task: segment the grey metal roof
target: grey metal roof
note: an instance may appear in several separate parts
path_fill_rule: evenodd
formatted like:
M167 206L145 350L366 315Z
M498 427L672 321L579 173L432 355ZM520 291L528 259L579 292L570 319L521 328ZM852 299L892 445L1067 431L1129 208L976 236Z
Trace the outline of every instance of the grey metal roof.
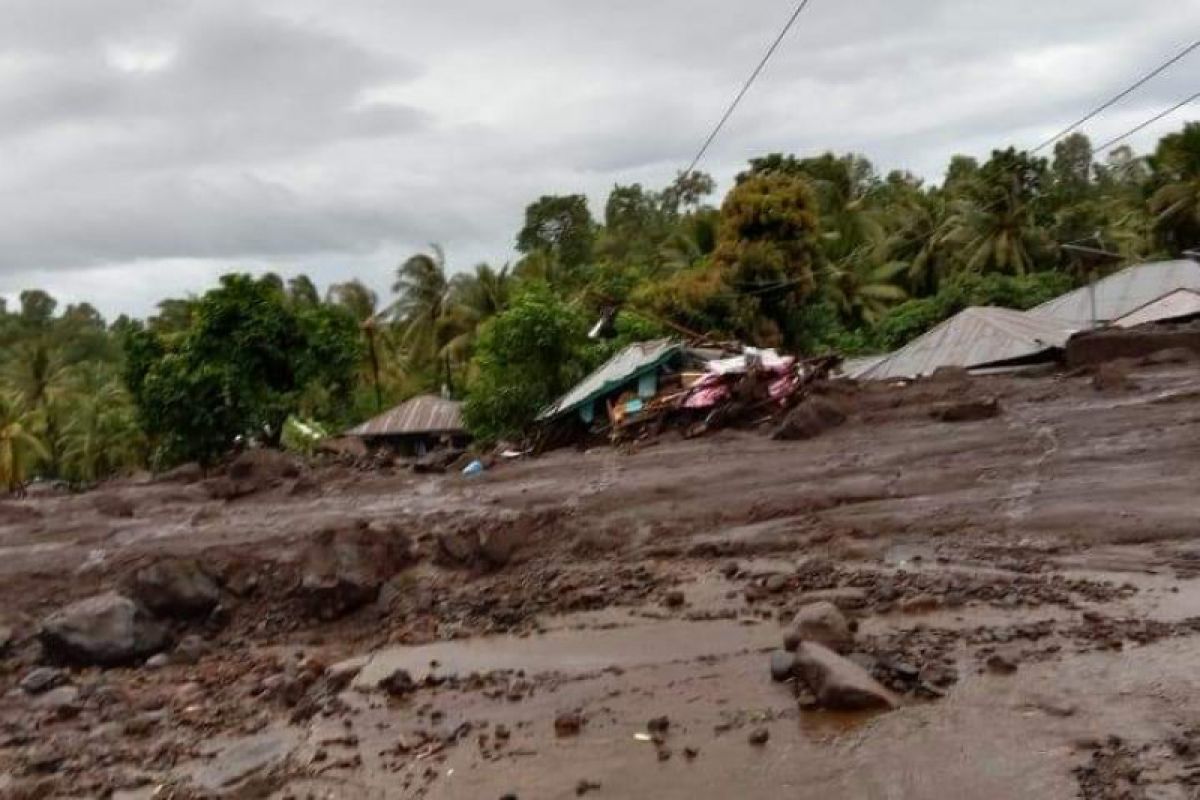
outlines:
M630 344L621 350L569 391L539 414L538 420L547 420L572 411L622 386L648 370L656 368L681 350L682 346L679 342L669 339L662 339Z
M1031 316L1024 312L994 307L971 307L950 318L908 344L850 377L870 379L912 378L930 374L942 366L980 367L1032 356L1050 349L1062 347L1075 330L1074 326L1060 320Z
M852 378L857 378L868 370L887 358L891 354L874 354L876 355L863 356L845 359L840 366L839 370L842 375Z
M1200 291L1189 289L1177 289L1115 320L1114 325L1127 328L1146 323L1162 321L1200 314Z
M1200 290L1200 263L1189 260L1176 260L1135 265L1100 280L1088 287L1083 287L1049 301L1031 310L1029 314L1067 321L1082 329L1091 327L1093 319L1093 294L1094 290L1095 320L1099 323L1110 323L1159 298L1178 289Z
M363 423L347 432L348 435L364 437L424 434L459 434L464 432L461 409L461 403L432 395L420 395L410 399L390 410Z

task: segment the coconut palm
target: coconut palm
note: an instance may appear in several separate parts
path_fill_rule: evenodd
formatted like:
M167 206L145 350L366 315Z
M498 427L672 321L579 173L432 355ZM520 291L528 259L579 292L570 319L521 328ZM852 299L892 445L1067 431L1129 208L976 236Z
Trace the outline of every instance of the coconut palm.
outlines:
M67 378L65 395L60 401L61 408L60 417L65 420L59 440L61 467L65 475L78 482L91 483L107 475L133 467L140 463L144 445L131 398L121 382L111 369L98 362L87 362L72 367Z
M355 279L342 283L331 285L327 291L326 302L347 309L361 323L375 315L377 309L378 295L359 280Z
M432 244L430 253L417 253L398 267L392 291L398 296L390 311L403 330L403 340L412 358L422 364L431 364L436 360L445 342L442 338L450 286L446 273L446 261L443 249L438 244Z
M30 470L37 461L46 459L50 456L45 446L32 432L36 426L33 413L27 410L18 394L10 391L0 393L0 484L13 494L21 494Z
M719 214L715 209L704 209L685 216L678 227L670 234L660 248L659 253L663 269L669 272L678 272L698 265L713 252L716 246Z
M1156 217L1156 224L1165 243L1177 251L1200 244L1200 122L1193 122L1185 125L1182 131L1164 136L1151 160L1156 179L1163 185L1151 197L1150 208Z

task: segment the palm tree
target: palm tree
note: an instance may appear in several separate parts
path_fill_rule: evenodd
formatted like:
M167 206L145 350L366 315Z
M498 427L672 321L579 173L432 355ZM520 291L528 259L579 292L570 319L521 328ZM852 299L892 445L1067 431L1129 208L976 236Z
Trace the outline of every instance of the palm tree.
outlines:
M347 309L361 323L374 316L377 308L378 298L377 294L366 286L358 278L346 282L330 285L326 295L326 302Z
M512 282L507 264L498 270L485 263L479 263L473 273L459 273L450 282L446 321L454 335L443 349L443 355L448 355L460 363L465 362L468 358L479 328L483 323L502 312L507 307Z
M63 472L76 482L91 483L106 476L140 464L143 442L132 400L118 377L108 368L97 362L86 362L71 368L67 382L67 389L61 402L66 420L59 440Z
M680 225L672 232L660 248L659 255L664 269L669 272L676 272L697 266L712 253L716 246L719 220L719 212L714 209L705 209L690 214L683 218Z
M40 459L47 459L49 455L44 445L31 431L34 426L33 416L24 406L19 396L11 391L0 393L0 482L11 494L21 494L31 467Z
M403 330L403 339L411 358L422 364L431 364L436 360L443 346L441 337L450 286L446 274L446 261L443 249L438 244L432 244L430 253L417 253L398 267L392 290L398 297L390 310Z
M1162 184L1150 199L1150 208L1156 217L1156 224L1166 244L1177 251L1200 244L1200 122L1185 124L1182 131L1165 136L1160 142L1151 161L1158 179Z

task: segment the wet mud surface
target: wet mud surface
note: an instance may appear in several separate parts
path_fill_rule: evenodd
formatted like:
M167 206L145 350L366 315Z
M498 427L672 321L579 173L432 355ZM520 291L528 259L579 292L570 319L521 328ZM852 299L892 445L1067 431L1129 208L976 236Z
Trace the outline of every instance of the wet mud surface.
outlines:
M1200 640L1200 374L1194 365L1137 367L1129 389L1097 391L1088 375L1003 376L826 390L850 413L846 424L809 441L779 442L752 428L686 441L670 437L617 450L565 451L499 465L478 477L415 475L406 470L260 464L232 474L124 481L78 495L37 492L24 501L0 501L0 790L3 798L688 798L1193 798L1200 792L1200 697L1195 691ZM39 634L48 615L75 601L112 590L142 596L147 566L184 561L209 577L167 571L182 583L156 613L173 642L165 654L106 668L54 660ZM769 665L798 611L815 602L833 603L856 629L845 655L900 700L895 711L852 714L819 708L796 676L773 681ZM996 397L1000 415L961 423L938 422L931 411L946 402Z

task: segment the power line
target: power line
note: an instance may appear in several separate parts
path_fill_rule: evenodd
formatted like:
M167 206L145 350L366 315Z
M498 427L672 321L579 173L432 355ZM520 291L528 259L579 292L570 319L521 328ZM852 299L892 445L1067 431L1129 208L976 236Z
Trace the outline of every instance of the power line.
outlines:
M802 0L799 4L752 73L738 93L695 156L684 174L689 174L694 170L726 123L730 118L750 88L756 80L808 4L811 0Z
M1122 134L1109 140L1093 149L1096 151L1102 151L1116 143L1137 133L1152 124L1173 113L1183 107L1200 98L1200 92L1196 93L1154 116Z
M1033 149L1030 153L1036 153L1047 147L1104 111L1130 94L1199 47L1200 47L1200 39L1192 43L1179 53L1153 70L1119 93L1074 123L1068 126Z

